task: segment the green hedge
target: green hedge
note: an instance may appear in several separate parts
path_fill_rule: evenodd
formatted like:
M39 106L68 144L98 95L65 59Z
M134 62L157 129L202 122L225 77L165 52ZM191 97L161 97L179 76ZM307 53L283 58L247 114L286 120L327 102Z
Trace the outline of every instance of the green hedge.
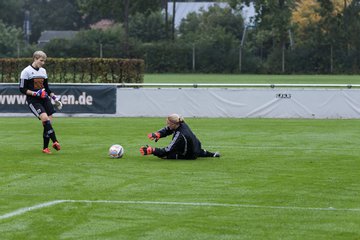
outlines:
M44 67L46 68L50 82L55 83L142 83L144 74L144 61L141 59L129 59L107 58L48 58ZM22 70L32 62L32 58L4 58L0 60L0 82L9 83L18 82Z

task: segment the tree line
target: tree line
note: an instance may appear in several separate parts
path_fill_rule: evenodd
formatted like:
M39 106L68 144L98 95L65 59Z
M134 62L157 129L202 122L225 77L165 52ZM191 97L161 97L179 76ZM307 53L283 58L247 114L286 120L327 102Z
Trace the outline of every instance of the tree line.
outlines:
M229 0L221 1L228 3L228 7L214 6L196 13L190 13L181 23L180 27L175 29L176 4L181 1L172 0L174 8L168 9L167 0L61 0L14 0L12 1L0 1L0 57L28 57L37 46L37 40L43 30L75 30L79 32L70 40L56 39L45 45L43 50L53 57L76 57L137 58L144 59L146 72L197 72L230 73L339 73L355 74L360 72L360 0ZM245 23L242 14L242 8L249 5L254 6L255 14L250 23ZM106 27L96 27L104 18L112 23ZM24 20L29 19L31 29L27 29Z

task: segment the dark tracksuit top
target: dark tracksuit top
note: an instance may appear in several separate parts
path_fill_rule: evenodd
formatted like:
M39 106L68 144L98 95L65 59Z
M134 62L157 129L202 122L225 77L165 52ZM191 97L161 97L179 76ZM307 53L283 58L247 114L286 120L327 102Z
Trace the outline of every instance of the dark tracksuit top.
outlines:
M173 134L173 137L171 142L167 147L163 148L155 148L153 155L163 158L176 159L196 159L199 155L201 151L201 142L197 138L190 128L186 123L182 122L176 130L172 130L168 127L165 127L157 132L161 133L160 134L160 139L167 136Z

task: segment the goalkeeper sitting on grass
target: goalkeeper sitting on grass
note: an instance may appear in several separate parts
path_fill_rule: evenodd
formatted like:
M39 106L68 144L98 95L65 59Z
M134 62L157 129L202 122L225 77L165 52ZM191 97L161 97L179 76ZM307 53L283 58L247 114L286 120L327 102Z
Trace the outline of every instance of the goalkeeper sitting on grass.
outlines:
M205 150L201 148L201 142L197 138L190 128L185 122L183 117L182 117L177 114L172 114L167 117L166 122L166 126L157 132L148 134L148 138L157 142L161 138L165 137L172 134L173 135L172 140L168 146L164 148L155 148L147 145L140 148L140 153L143 155L150 155L152 154L160 158L171 159L184 159L193 160L199 157L220 157L220 154L217 152L213 153Z

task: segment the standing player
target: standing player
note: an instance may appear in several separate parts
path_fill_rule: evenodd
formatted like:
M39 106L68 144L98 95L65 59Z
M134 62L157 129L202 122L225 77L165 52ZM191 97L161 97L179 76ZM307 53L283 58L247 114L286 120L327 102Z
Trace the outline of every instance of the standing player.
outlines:
M197 138L190 128L185 122L183 117L182 117L177 114L172 114L167 117L166 122L166 126L157 132L148 134L148 138L157 142L159 139L167 136L173 134L172 141L167 147L163 148L155 148L148 146L142 146L140 149L140 153L143 155L147 155L152 154L160 158L175 159L185 159L192 160L198 157L220 157L220 154L217 152L213 153L205 150L201 148L201 142Z
M46 154L51 154L50 148L48 148L50 140L51 139L53 143L52 147L59 152L60 149L60 145L56 137L55 132L53 128L51 123L52 119L52 115L56 112L50 100L49 96L54 100L58 109L61 109L62 105L58 98L50 89L48 85L48 79L46 71L43 67L47 58L46 54L42 51L36 51L33 55L33 63L25 68L21 73L20 78L20 82L19 87L21 92L27 96L26 101L31 111L38 119L42 121L43 127L43 148L42 152Z

